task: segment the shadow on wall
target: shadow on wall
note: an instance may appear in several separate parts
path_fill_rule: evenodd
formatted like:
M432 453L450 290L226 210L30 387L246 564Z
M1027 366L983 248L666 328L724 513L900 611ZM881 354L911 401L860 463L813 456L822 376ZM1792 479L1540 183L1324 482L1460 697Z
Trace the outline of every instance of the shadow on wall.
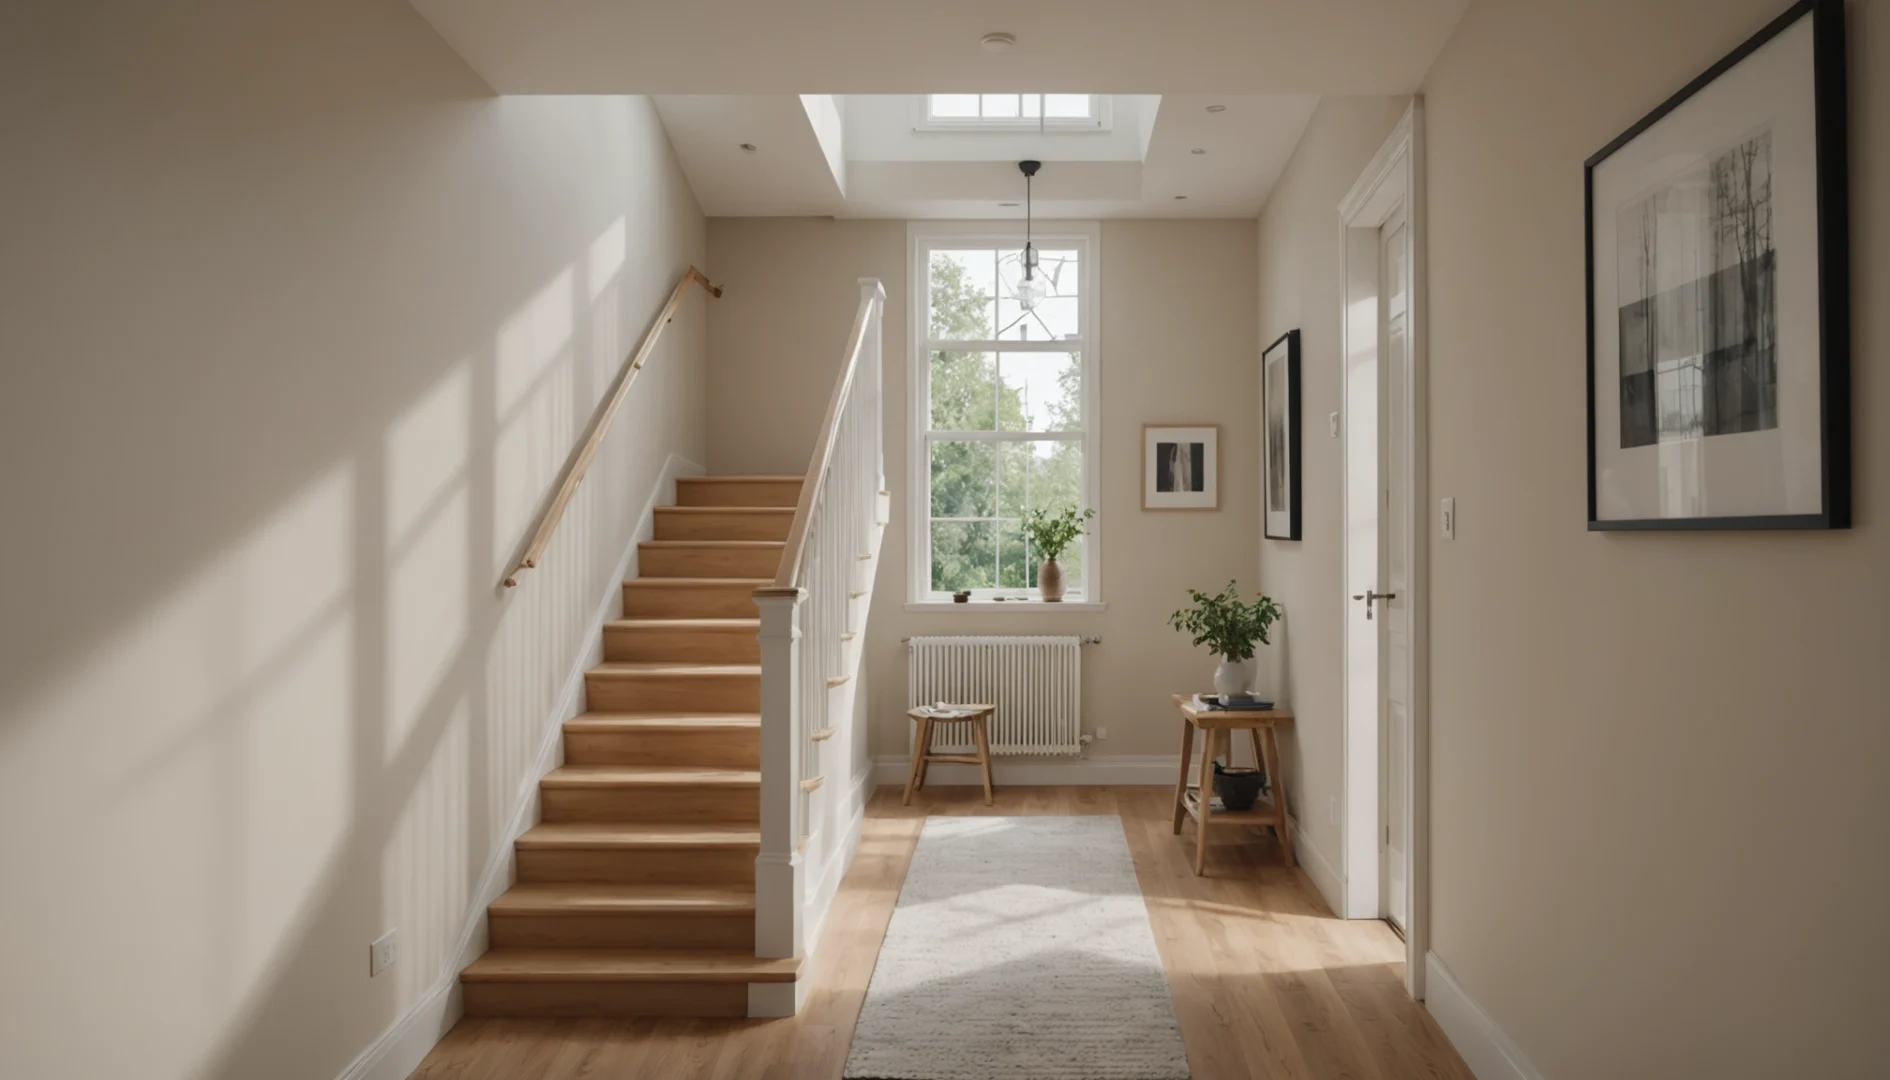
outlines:
M23 372L3 405L5 460L39 464L6 475L8 606L0 683L0 835L11 871L0 929L0 1074L332 1078L433 981L454 948L473 886L544 738L542 727L658 467L700 418L700 371L683 370L701 330L679 318L538 571L510 596L498 583L645 318L701 243L699 221L626 222L626 198L694 209L647 104L625 99L498 99L397 0L302 6L213 0L110 23L78 11L37 14L0 60L46 114L19 131L30 225L3 258L10 346L47 361ZM398 923L400 964L368 983L366 944ZM632 247L660 266L625 266Z

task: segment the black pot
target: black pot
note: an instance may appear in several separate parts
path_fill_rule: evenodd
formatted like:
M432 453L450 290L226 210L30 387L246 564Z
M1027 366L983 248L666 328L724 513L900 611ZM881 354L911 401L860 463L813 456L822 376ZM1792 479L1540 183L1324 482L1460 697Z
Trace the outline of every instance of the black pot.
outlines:
M1245 811L1251 809L1265 786L1265 773L1257 768L1228 768L1216 761L1215 766L1215 791L1221 799L1226 809L1232 811Z

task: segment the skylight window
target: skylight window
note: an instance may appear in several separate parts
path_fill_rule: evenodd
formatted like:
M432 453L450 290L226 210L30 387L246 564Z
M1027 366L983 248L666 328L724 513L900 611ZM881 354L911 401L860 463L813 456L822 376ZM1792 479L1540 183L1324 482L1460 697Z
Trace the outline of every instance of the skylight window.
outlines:
M1078 94L933 94L925 96L920 121L916 126L921 130L1013 131L1020 130L1104 130L1108 125L1106 102L1102 95Z

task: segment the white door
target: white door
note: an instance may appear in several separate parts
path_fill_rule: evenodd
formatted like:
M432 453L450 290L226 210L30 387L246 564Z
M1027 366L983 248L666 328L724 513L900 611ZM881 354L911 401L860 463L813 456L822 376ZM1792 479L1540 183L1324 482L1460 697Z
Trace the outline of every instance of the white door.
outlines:
M1381 600L1374 604L1379 640L1382 740L1382 907L1386 918L1402 933L1407 925L1409 908L1410 795L1408 785L1411 738L1411 658L1409 600L1411 594L1412 538L1409 534L1409 442L1407 426L1411 365L1408 325L1410 242L1403 205L1399 206L1380 229L1381 402L1382 512L1379 522Z

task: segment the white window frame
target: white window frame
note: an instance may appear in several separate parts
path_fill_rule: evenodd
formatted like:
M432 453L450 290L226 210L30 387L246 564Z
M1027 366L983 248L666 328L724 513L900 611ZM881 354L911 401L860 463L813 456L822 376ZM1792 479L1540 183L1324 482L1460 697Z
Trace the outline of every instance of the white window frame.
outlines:
M1082 334L1084 501L1096 513L1080 540L1084 553L1080 599L1051 604L1041 602L1035 589L978 590L968 604L953 603L950 594L931 591L930 504L930 354L936 344L930 337L930 262L932 250L985 246L1017 248L1023 246L1022 222L914 222L908 224L908 389L907 454L909 473L907 508L907 610L1074 612L1103 611L1102 530L1107 514L1101 502L1100 300L1101 230L1099 222L1054 221L1041 224L1030 239L1038 247L1074 247L1079 253L1079 288ZM1068 348L1065 341L1026 341L958 342L961 347L997 352L1050 352ZM993 432L992 441L1004 441L1007 433Z
M1112 129L1113 112L1111 95L1087 94L1091 101L1090 115L1082 118L1009 117L938 117L933 115L931 107L933 94L913 95L912 104L913 126L915 131L926 132L1028 133L1044 131L1072 133L1106 132Z

